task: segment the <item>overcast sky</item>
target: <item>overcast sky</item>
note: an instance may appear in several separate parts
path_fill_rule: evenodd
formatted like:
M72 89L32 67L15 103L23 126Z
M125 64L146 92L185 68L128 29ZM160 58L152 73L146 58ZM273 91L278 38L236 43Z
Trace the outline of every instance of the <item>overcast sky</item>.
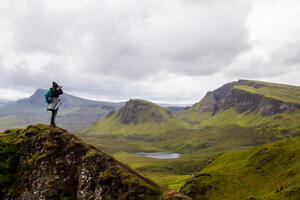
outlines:
M207 91L215 89L225 83L241 79L250 79L300 85L300 0L129 0L29 0L25 1L13 0L0 0L0 99L16 99L28 96L38 88L49 88L53 79L62 85L65 92L83 97L101 100L118 101L139 98L156 102L175 103L194 103L202 98Z

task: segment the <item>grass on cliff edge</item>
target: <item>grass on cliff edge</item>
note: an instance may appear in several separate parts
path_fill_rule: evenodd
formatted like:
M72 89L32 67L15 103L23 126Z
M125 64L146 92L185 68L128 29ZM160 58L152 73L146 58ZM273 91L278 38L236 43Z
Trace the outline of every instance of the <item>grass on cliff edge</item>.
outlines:
M12 184L13 180L13 173L15 165L16 154L17 150L16 143L20 129L11 129L13 130L7 131L4 133L0 133L0 189L0 199L2 198L7 191L8 186Z
M231 109L228 109L218 113L209 119L204 121L200 124L197 127L197 128L205 126L217 126L229 124L236 124L243 127L253 127L268 123L268 124L279 127L279 126L283 128L285 127L289 127L294 128L298 126L299 126L300 114L300 110L295 108L296 109L286 111L282 113L278 113L273 115L267 116L263 116L255 111L246 112L242 113L238 113L234 108L229 108Z
M220 156L201 170L194 174L194 175L181 190L185 194L187 194L195 200L200 199L246 199L250 197L254 197L253 199L295 200L300 199L300 137L289 139L254 147L243 151L227 153Z
M233 88L244 90L249 92L263 95L267 97L269 97L286 102L295 103L300 104L300 88L299 86L295 86L283 84L274 83L258 81L243 80L242 83L244 84L236 85Z

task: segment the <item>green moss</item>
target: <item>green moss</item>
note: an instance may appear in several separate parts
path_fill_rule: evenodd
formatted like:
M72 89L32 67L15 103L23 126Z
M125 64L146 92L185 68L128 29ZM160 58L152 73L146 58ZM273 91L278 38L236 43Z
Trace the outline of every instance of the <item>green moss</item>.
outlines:
M107 183L111 183L111 182L115 177L114 173L113 175L112 172L110 170L106 170L102 172L101 173L99 177L99 180L98 181L105 184Z
M141 199L149 200L156 199L160 199L162 193L159 189L147 184L143 181L142 181L137 178L132 176L128 176L128 174L124 173L121 174L122 177L121 182L122 180L122 184L127 186L128 187L127 191L123 193L122 197L119 199L124 199L124 200L131 196L135 194L140 194L139 197Z
M17 149L16 142L18 141L19 137L20 129L13 129L3 132L5 133L1 133L0 138L0 189L0 198L2 198L5 193L6 193L9 186L13 183L14 175L13 176L15 166Z
M101 173L98 180L101 184L110 185L120 184L119 189L122 190L122 195L117 198L121 199L125 199L124 200L128 199L132 196L137 196L139 193L139 198L142 199L146 199L150 200L155 199L160 199L162 193L160 189L152 186L142 181L138 178L133 176L127 172L126 172L122 170L118 171L114 171L107 169L105 171L101 172ZM120 181L120 183L116 182Z
M77 144L81 144L82 143L78 140L74 139L75 140L70 140L66 147L64 147L64 151L66 152L71 149L75 147Z
M82 161L84 161L91 158L96 156L101 154L95 149L90 149L90 150L86 152L86 154L82 157Z

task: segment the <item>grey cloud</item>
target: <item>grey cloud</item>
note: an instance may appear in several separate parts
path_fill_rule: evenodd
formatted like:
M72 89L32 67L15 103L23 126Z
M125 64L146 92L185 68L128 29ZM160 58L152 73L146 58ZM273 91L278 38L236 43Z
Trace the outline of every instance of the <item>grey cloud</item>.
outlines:
M234 77L238 77L252 79L261 79L275 77L285 76L292 73L300 73L300 41L295 40L293 43L284 43L275 47L268 51L266 51L262 54L250 53L256 50L252 49L247 52L250 56L245 62L236 61L232 67L228 69L225 73L230 76Z
M270 56L273 61L282 65L288 66L291 65L295 65L300 64L300 40L296 41L292 42L294 43L288 43L284 45L280 48L273 51Z
M5 87L29 91L40 87L47 88L52 80L56 80L62 84L66 90L89 96L106 96L113 99L124 99L135 97L154 99L161 101L173 98L183 102L189 99L198 100L207 89L198 89L209 81L212 90L226 81L247 77L262 77L267 74L271 76L280 74L283 70L278 67L271 70L267 69L274 63L267 62L258 55L240 63L236 61L244 53L251 52L254 45L249 39L249 30L247 26L247 19L252 8L253 1L230 0L226 1L220 0L101 0L82 1L78 0L30 0L23 2L16 0L1 0L0 5L0 35L2 39L0 43L0 87ZM298 63L298 53L293 51L293 45L273 54L279 63Z
M14 44L12 51L19 52L34 52L39 51L62 57L72 57L80 59L79 63L73 63L79 69L93 73L127 76L129 78L142 78L161 70L192 75L211 74L228 64L242 51L246 50L250 46L247 42L247 32L244 22L250 10L249 3L233 0L223 3L217 0L209 1L183 1L179 0L173 1L149 1L145 2L131 1L120 9L119 5L124 1L115 0L110 3L104 1L100 4L72 8L72 2L63 7L63 11L49 7L41 1L34 0L22 6L16 6L15 11L4 17L13 24ZM69 63L60 63L65 65Z

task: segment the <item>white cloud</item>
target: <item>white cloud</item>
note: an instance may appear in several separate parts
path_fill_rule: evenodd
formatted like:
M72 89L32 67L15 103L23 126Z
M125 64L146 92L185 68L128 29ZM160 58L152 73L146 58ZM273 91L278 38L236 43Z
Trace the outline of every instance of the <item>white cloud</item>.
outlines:
M15 98L17 93L28 95L38 88L48 88L53 80L63 84L65 90L81 96L106 100L125 100L131 98L141 98L163 102L178 102L191 103L198 100L207 92L227 82L241 78L268 80L272 80L276 77L275 82L287 82L291 84L299 84L299 79L289 78L299 73L300 49L300 21L294 20L299 18L299 2L290 0L285 1L251 0L242 1L238 0L199 0L94 0L89 1L73 0L31 0L24 2L13 0L1 0L0 5L0 87L12 92L0 93L0 98Z

